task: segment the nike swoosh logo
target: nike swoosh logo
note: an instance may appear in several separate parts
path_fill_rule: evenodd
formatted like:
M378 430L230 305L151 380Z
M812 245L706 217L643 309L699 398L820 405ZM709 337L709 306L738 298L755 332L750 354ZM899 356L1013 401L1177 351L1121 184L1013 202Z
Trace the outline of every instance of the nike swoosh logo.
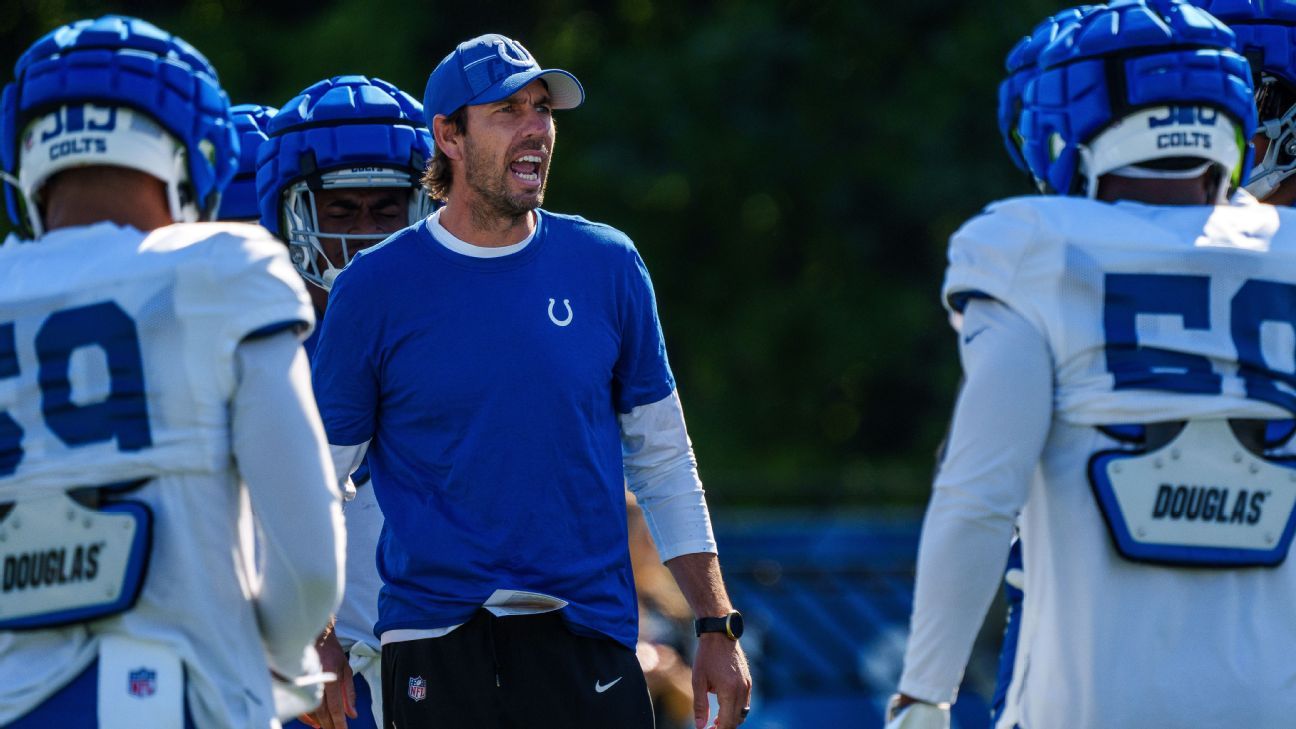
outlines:
M983 327L970 334L964 336L963 341L964 345L969 344L977 337L984 332L988 330L988 327Z
M624 677L618 677L618 678L605 685L596 680L595 691L600 694L606 691L618 683Z

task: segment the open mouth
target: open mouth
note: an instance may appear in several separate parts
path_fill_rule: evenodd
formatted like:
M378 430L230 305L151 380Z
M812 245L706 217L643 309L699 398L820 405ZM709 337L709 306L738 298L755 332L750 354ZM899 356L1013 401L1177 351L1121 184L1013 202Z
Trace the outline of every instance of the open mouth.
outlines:
M525 154L515 159L510 163L509 167L514 177L527 184L538 184L540 180L540 172L542 161L542 156L535 154Z

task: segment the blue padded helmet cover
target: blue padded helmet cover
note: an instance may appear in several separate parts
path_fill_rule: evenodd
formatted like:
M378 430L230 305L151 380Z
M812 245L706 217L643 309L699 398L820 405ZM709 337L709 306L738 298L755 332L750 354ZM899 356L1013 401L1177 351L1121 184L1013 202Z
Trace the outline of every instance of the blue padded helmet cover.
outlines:
M240 219L259 219L259 207L256 195L256 164L259 147L268 137L267 129L269 121L278 112L275 107L252 104L241 104L231 107L234 126L239 136L240 148L236 173L223 194L217 216L221 220Z
M1022 105L1021 97L1027 83L1037 75L1037 59L1043 48L1053 41L1069 26L1097 7L1092 5L1083 5L1059 12L1038 23L1029 34L1018 41L1006 56L1005 65L1008 75L999 85L998 94L997 117L1000 133L1013 164L1024 172L1031 172L1021 154L1017 133L1017 125Z
M1296 0L1193 0L1192 4L1204 9L1229 26L1236 36L1238 50L1251 61L1255 72L1264 72L1282 80L1296 90Z
M1020 126L1023 154L1032 170L1047 171L1043 179L1059 194L1078 193L1078 149L1114 122L1139 109L1167 105L1204 105L1224 111L1237 123L1242 133L1243 161L1233 180L1246 180L1254 156L1250 141L1257 125L1251 74L1247 60L1236 52L1234 34L1211 14L1180 0L1119 0L1090 14L1067 29L1039 54L1039 75L1025 88Z
M380 166L408 171L417 181L432 153L432 139L423 119L422 105L412 97L386 81L357 75L335 77L313 84L284 105L269 123L269 138L260 148L257 161L257 187L261 224L282 238L280 210L283 192L295 182L305 179L309 181L330 170L361 166Z
M17 139L31 120L64 105L89 103L128 107L148 114L179 141L187 151L189 181L200 210L210 215L235 170L238 141L230 118L228 98L220 86L216 72L204 56L188 43L140 19L111 14L97 19L77 21L47 33L24 52L15 65L14 81L5 87L0 103L0 162L7 173L15 174L18 162ZM7 185L5 195L10 220L25 227L15 189Z

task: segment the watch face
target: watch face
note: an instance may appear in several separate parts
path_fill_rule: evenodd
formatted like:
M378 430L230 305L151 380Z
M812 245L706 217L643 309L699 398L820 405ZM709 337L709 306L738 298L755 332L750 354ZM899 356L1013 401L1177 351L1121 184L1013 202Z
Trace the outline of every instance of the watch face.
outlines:
M727 632L730 637L736 640L742 636L744 631L744 622L742 614L734 610L727 618Z

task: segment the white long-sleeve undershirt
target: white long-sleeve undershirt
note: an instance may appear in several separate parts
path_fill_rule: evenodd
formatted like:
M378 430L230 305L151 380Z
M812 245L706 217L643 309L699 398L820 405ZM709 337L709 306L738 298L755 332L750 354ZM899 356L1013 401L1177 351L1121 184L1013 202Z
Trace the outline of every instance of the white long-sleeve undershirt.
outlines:
M968 303L959 335L960 353L966 380L958 399L946 451L935 481L920 540L914 606L900 692L933 703L953 701L978 632L1002 577L1015 519L1025 502L1052 421L1053 369L1049 347L1042 334L1018 314L998 301L975 299Z
M646 523L663 562L678 556L691 553L713 553L717 551L704 492L677 391L673 391L667 397L654 403L637 407L619 417L625 477L628 488L634 493L644 515Z
M263 577L255 608L272 669L290 678L315 669L304 658L341 598L344 578L345 536L333 468L325 449L326 439L313 397L306 358L295 333L283 333L242 342L236 350L238 382L231 409L233 451L261 528L260 549Z

